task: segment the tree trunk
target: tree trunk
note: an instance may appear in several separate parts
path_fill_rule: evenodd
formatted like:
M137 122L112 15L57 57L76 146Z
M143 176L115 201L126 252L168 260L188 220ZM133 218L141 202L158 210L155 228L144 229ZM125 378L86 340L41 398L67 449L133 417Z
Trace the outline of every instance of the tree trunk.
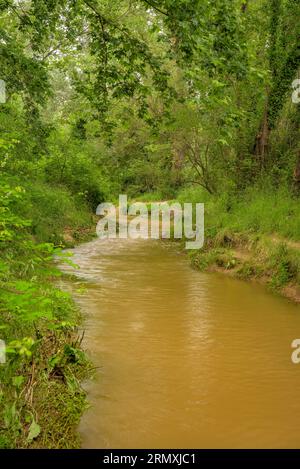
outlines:
M254 148L254 152L258 160L261 169L265 167L266 159L268 151L269 135L270 132L268 114L268 98L266 103L263 117L262 122L259 133L257 134L255 143Z

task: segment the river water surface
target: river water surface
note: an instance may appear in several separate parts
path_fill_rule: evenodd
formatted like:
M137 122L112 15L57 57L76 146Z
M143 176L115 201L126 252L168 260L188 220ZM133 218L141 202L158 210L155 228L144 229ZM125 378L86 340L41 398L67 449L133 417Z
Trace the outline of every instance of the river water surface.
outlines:
M86 385L90 406L79 425L84 448L179 448L300 447L300 366L291 363L291 341L300 336L300 308L286 300L273 295L260 286L228 278L224 275L200 273L192 269L186 256L178 252L175 244L159 241L117 240L97 240L74 249L73 261L81 268L75 272L79 282L84 283L87 290L80 295L74 290L74 295L85 316L85 344L97 369L96 377Z

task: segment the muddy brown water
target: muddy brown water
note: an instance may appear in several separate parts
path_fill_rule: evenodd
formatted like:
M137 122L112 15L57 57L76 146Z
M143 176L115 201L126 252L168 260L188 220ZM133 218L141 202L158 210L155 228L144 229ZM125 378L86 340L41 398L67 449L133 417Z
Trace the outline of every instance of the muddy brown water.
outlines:
M78 294L74 285L74 295L85 316L85 335L84 344L97 368L96 378L86 384L90 407L83 415L79 429L84 448L222 448L259 447L277 448L300 447L300 366L291 362L291 341L300 336L300 307L267 291L261 286L232 279L220 274L205 274L192 269L186 256L177 251L176 244L158 241L157 240L97 240L74 248L73 260L81 268L73 271L86 288L84 294Z

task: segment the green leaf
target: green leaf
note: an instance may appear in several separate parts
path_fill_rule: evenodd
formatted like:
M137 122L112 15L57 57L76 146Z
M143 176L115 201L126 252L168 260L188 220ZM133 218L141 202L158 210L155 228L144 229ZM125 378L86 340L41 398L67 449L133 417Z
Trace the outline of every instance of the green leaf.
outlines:
M12 379L13 386L17 387L18 389L23 383L25 378L23 378L25 377L21 375L19 376L14 376Z
M28 434L27 441L30 442L37 438L40 433L41 429L39 425L33 420L29 428L29 432Z

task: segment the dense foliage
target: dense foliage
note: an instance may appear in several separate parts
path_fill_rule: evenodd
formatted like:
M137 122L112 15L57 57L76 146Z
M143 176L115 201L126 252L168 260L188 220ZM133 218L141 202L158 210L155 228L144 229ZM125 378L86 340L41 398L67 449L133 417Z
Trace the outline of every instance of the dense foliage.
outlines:
M1 415L0 446L32 445L38 437L42 446L55 445L63 430L48 441L46 421L44 428L37 423L39 406L51 413L51 406L41 401L41 389L58 373L74 399L74 418L65 424L67 429L75 423L84 400L75 384L77 371L85 360L73 343L76 312L69 298L48 281L57 275L51 260L59 247L79 238L91 224L91 214L99 203L125 193L134 198L143 196L146 200L177 197L184 201L207 201L217 215L211 218L210 233L230 225L232 232L259 231L299 240L300 146L299 130L300 104L292 101L292 84L300 75L300 4L298 0L140 0L0 0L0 78L6 85L6 101L0 104L0 232L1 334L9 345L10 373L1 370L0 398L4 409ZM33 390L32 370L39 367L37 391ZM56 392L58 382L54 380L50 397Z

